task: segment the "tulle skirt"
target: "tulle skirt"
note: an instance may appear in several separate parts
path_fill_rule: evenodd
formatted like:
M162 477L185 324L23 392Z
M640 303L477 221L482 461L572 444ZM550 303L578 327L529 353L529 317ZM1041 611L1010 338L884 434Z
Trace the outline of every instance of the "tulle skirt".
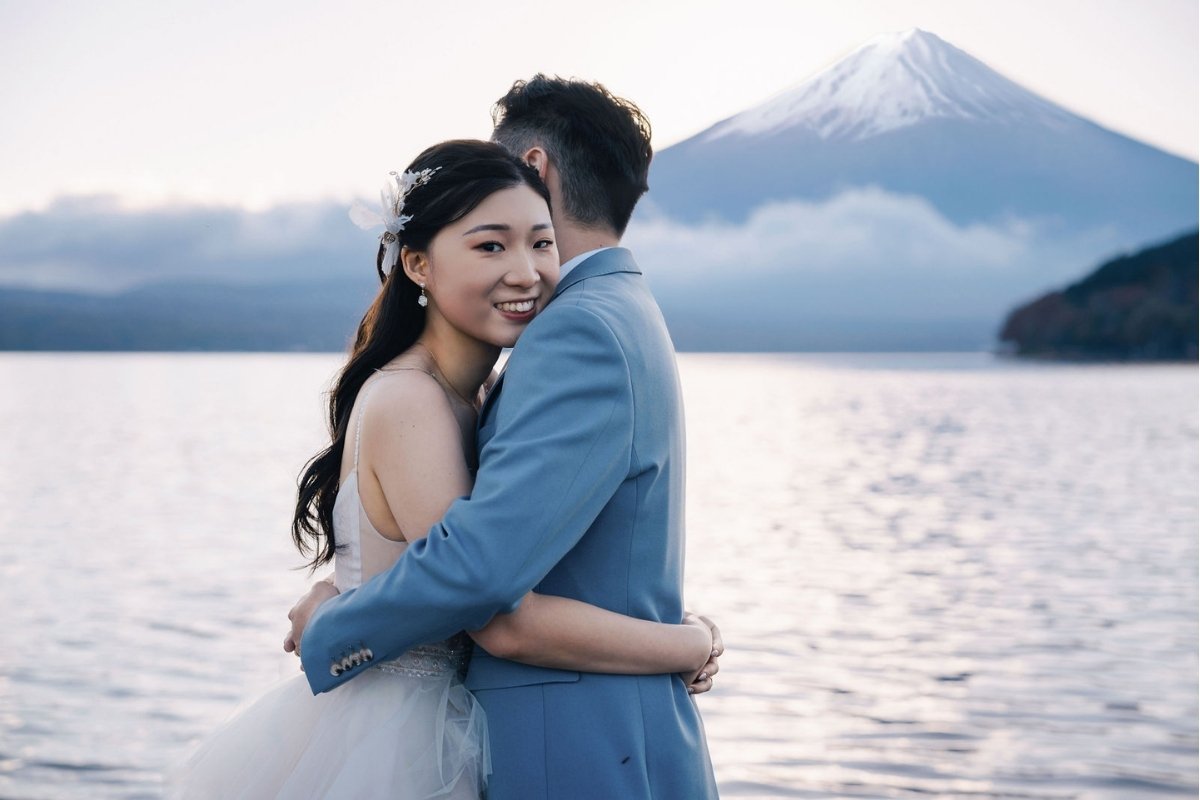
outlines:
M280 682L226 721L183 763L168 774L166 796L171 800L317 800L422 800L426 798L477 800L483 795L490 766L485 714L457 677L421 677L371 670L329 692L314 697L302 673Z

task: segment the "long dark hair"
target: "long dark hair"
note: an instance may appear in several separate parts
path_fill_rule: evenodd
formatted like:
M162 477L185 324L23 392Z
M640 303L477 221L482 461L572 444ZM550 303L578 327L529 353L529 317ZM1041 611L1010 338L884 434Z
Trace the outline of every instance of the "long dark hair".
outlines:
M348 361L338 377L329 398L328 422L332 443L309 461L299 479L299 492L292 525L292 539L303 555L312 557L308 565L313 570L333 559L337 549L333 527L333 509L336 500L350 413L360 389L372 373L412 346L424 330L427 312L417 303L421 290L397 263L386 276L381 268L385 249L382 243L375 262L383 285L359 325ZM452 140L427 148L406 169L411 172L436 168L431 179L409 192L402 213L412 216L399 236L401 246L417 252L426 252L435 236L443 228L463 218L494 192L520 185L530 186L550 204L549 191L532 168L494 143L471 140Z

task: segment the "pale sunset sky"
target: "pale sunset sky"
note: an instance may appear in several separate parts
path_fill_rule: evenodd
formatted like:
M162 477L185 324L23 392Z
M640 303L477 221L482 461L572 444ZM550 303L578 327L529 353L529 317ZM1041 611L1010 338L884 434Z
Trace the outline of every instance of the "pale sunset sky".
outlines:
M488 137L491 105L515 79L542 72L597 80L641 105L653 121L655 148L663 148L795 85L879 33L918 27L934 33L1024 86L1104 126L1195 161L1198 153L1198 13L1196 0L805 0L791 2L610 0L585 4L528 0L432 2L178 2L123 0L105 3L0 1L0 216L42 208L62 195L112 195L130 209L171 204L233 205L255 210L283 203L374 196L387 170L401 168L425 146L450 137Z

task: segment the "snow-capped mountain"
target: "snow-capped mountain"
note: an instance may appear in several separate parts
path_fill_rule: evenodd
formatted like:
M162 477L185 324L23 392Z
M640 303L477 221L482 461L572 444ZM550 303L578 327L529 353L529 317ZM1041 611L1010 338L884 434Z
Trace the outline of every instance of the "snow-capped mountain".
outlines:
M1197 165L1096 125L1019 86L932 33L916 29L874 37L840 61L792 89L660 152L655 158L646 213L654 209L680 219L741 219L765 201L794 199L823 200L850 186L875 186L890 192L923 197L956 224L1018 217L1068 229L1107 227L1132 246L1167 235L1195 222L1197 214Z
M714 126L701 136L704 142L735 135L752 136L770 135L789 128L805 128L823 139L835 138L860 140L932 119L984 120L1000 124L1031 123L1056 127L1078 122L1078 118L994 72L978 60L925 31L914 29L875 36L848 56L789 91Z

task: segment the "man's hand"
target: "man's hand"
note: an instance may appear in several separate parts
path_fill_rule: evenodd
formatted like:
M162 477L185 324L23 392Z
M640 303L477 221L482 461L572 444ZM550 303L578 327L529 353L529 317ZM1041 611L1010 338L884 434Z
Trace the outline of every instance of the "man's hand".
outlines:
M285 652L294 652L299 658L300 654L300 645L304 631L312 615L321 604L340 593L330 580L323 580L315 583L307 594L303 596L289 612L288 617L291 622L291 629L285 637L283 645Z
M709 660L698 672L683 675L689 693L696 694L707 692L712 688L713 684L712 678L719 670L718 658L723 654L723 642L719 629L711 619L701 615L694 615L689 612L685 612L684 624L694 624L698 621L710 630L712 637L712 652Z

